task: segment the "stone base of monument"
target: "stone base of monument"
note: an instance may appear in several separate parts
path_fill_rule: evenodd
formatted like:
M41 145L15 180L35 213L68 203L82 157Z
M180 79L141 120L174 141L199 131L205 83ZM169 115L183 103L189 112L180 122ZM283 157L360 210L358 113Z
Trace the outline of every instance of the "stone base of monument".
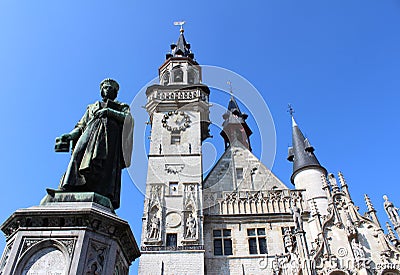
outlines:
M110 199L95 193L56 192L51 192L42 200L41 205L17 210L5 221L1 227L7 238L6 245L0 264L0 274L102 274L106 275L113 274L128 274L129 266L140 254L136 241L128 223L117 216L112 209Z

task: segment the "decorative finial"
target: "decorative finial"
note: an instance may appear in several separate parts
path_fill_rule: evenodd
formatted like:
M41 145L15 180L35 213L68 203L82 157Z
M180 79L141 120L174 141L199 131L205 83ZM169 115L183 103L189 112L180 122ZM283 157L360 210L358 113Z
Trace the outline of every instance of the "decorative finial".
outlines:
M180 26L180 32L183 33L184 31L183 26L185 23L185 21L175 21L173 24L176 26Z
M313 199L312 200L312 207L313 205L312 210L313 211L315 215L319 215L320 214L319 211L316 201Z
M293 115L295 112L293 107L289 102L288 107L287 113L288 111L290 115L292 118L293 116Z
M233 96L232 82L230 81L231 80L227 81L227 83L229 86L229 91L231 96Z
M346 180L345 179L342 173L342 172L339 171L338 174L339 180L342 188L346 186L347 186Z
M322 184L323 188L329 187L329 186L326 176L323 174L321 174L321 176Z
M371 201L368 195L366 194L364 194L364 198L367 206L368 211L370 212L375 211L375 210Z
M390 241L393 242L396 240L397 240L397 239L393 230L390 224L388 223L390 222L386 222L387 232L388 230L388 236Z
M330 173L328 176L328 179L332 188L332 190L334 193L339 192L339 187L338 185L335 177L334 174Z

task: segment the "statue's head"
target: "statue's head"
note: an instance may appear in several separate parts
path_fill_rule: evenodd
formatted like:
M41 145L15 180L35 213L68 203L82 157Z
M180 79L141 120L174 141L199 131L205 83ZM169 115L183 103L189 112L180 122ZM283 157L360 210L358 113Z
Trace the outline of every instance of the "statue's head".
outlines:
M106 78L100 83L100 87L101 95L103 99L109 99L113 100L117 97L119 88L119 84L114 80L110 78Z
M388 201L388 199L387 195L383 195L383 199L386 201Z

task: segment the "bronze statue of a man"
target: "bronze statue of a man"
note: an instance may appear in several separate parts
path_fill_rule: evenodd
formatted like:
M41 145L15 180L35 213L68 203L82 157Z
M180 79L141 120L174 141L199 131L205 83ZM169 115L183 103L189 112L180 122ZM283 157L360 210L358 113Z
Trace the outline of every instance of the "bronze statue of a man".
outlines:
M59 189L71 192L95 192L110 199L114 209L119 208L120 202L121 174L121 170L130 165L133 137L133 120L130 112L129 105L119 102L115 100L118 94L119 86L115 80L107 78L101 82L100 87L102 101L98 101L88 106L84 115L72 131L61 136L55 141L73 142L73 150L70 162L66 171L60 183Z

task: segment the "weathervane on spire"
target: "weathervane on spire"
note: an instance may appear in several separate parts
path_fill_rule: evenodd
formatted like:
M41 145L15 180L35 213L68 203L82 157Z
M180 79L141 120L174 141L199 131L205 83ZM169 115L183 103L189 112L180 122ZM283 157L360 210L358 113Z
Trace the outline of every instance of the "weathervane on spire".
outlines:
M232 97L233 95L232 83L229 79L229 81L227 81L227 83L229 86L229 91Z
M287 112L289 112L290 116L293 117L293 115L295 112L292 105L290 103L288 104L288 108Z
M180 32L183 33L184 32L183 25L187 22L183 21L175 21L173 24L176 26L180 26Z

